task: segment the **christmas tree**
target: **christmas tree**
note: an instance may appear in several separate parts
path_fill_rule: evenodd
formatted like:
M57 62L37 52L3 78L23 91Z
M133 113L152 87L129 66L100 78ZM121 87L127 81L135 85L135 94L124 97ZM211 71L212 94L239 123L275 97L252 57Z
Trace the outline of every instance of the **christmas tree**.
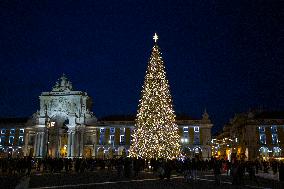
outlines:
M142 90L142 97L139 102L138 110L136 119L135 128L133 132L130 153L129 153L131 157L138 157L150 159L151 158L157 158L172 159L178 157L180 154L180 137L178 133L178 127L175 121L175 116L172 103L172 99L170 93L168 81L167 82L164 64L161 55L160 50L156 42L158 38L156 34L153 38L155 41L151 56L149 60L144 83Z

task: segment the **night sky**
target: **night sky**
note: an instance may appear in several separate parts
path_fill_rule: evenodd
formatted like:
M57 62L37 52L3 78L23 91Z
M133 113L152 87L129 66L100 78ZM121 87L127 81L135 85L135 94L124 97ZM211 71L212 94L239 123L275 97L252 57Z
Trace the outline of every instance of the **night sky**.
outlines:
M165 64L176 113L189 115L194 118L200 118L205 108L214 124L213 132L219 130L235 113L247 111L251 108L263 107L270 110L284 110L284 78L283 49L280 44L284 42L281 36L280 3L274 0L258 1L217 1L211 0L165 1L74 1L24 1L0 0L0 117L29 117L39 108L39 101L38 97L42 91L50 91L58 78L64 73L72 81L74 89L86 91L93 99L93 111L97 117L118 114L135 114L140 96L149 57L154 43L152 37L156 31L159 36L158 45L160 46Z

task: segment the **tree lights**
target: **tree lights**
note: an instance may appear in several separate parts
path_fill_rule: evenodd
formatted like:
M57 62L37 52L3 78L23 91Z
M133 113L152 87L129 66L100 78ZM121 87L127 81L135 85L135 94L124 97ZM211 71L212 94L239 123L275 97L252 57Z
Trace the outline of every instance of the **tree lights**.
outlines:
M135 157L148 158L157 158L172 159L178 157L180 154L180 137L178 133L178 127L175 121L175 116L172 104L172 99L170 94L169 85L166 76L165 68L157 42L158 36L155 34L154 38L155 42L150 59L148 63L144 84L142 88L142 97L139 102L138 110L135 124L135 128L132 137L132 142L130 150L130 156Z

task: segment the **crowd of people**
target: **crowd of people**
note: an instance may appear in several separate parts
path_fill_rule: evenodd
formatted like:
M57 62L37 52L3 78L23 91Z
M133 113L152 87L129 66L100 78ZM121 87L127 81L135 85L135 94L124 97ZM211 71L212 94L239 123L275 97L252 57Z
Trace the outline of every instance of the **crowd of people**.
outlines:
M191 182L196 180L198 175L199 176L206 172L211 171L214 173L216 184L221 184L221 174L223 173L232 177L232 183L238 185L243 184L244 176L247 171L250 179L258 184L258 180L256 176L260 170L265 173L272 169L273 174L279 173L279 180L284 181L284 163L275 160L271 161L240 161L232 158L232 161L222 160L218 160L214 158L210 160L203 160L196 158L190 158L170 160L156 159L147 160L123 157L108 159L82 158L75 158L71 159L65 158L53 158L49 157L36 159L31 157L24 157L22 158L0 158L0 174L5 175L28 175L39 172L42 173L59 173L63 172L68 173L72 172L79 173L83 173L89 171L99 170L116 171L118 176L131 177L136 177L142 171L150 171L162 179L170 179L172 173L174 172L184 176L186 182Z

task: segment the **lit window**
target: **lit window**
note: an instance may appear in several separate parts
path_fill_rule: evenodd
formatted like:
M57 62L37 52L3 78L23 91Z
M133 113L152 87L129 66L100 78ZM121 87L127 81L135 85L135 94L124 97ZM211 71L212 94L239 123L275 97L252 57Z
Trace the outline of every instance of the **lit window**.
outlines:
M272 134L272 144L277 144L278 142L278 138L277 134Z
M124 135L120 135L120 143L124 143L125 139L125 136Z
M183 131L186 132L188 132L188 127L183 127Z
M102 138L100 138L99 141L99 145L102 145Z
M265 131L265 127L261 126L260 128L259 126L259 133L264 133Z
M264 134L260 134L260 143L262 144L266 144L266 135Z
M10 134L15 134L15 129L11 129L10 132Z
M115 128L110 128L110 132L113 133L115 132Z
M271 133L277 133L277 127L275 126L271 126Z
M1 134L5 134L6 133L6 129L2 129L1 132Z
M21 136L19 138L19 145L23 145L24 143L24 138L25 137Z
M24 134L24 129L20 129L20 134Z
M114 135L110 135L110 143L113 143L114 141Z
M99 142L100 146L101 145L104 143L105 137L104 135L100 135ZM107 142L107 141L106 140L106 142Z
M9 144L13 145L14 141L14 136L10 136L9 139Z
M199 132L199 127L197 126L195 127L194 128L194 132Z
M100 128L100 133L104 133L105 132L105 128Z
M125 132L125 128L120 128L120 132L123 133Z
M2 136L1 139L1 145L5 145L5 136Z
M282 150L278 147L275 147L273 148L275 152L280 152Z

